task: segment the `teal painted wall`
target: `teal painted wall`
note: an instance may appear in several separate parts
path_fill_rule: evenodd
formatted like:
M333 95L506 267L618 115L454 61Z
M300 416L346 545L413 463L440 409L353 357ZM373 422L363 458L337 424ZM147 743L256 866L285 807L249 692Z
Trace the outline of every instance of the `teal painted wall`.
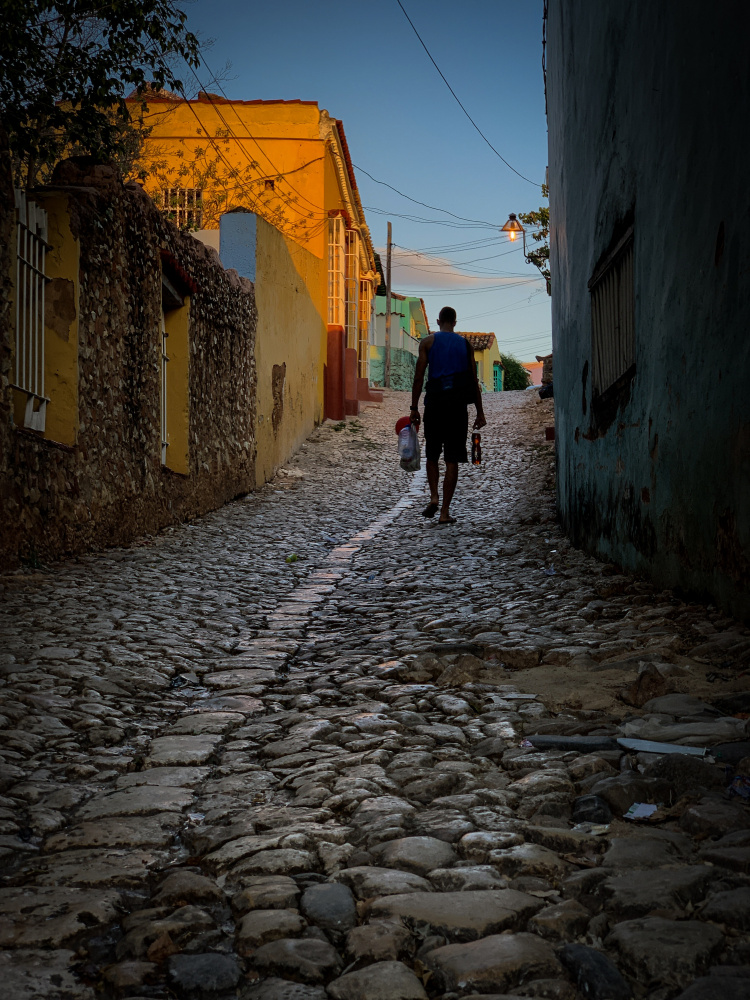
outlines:
M411 352L397 348L391 348L391 389L411 391L417 358ZM370 346L370 383L375 386L382 386L384 382L385 347Z
M652 578L659 587L682 587L750 621L750 428L747 402L750 296L750 210L747 195L750 95L745 31L736 30L748 17L739 3L592 3L588 0L550 0L548 27L549 174L555 410L559 514L574 544ZM634 224L635 371L609 394L598 394L593 384L590 277L631 220Z

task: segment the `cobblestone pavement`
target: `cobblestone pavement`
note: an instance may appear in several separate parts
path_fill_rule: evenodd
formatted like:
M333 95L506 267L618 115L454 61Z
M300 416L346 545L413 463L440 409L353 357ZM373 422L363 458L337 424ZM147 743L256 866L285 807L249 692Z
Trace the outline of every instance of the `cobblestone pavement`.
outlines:
M716 610L659 592L571 549L554 523L553 448L543 440L552 410L531 392L488 396L483 466L461 472L453 528L422 520L425 480L397 469L393 424L408 401L396 392L356 421L320 428L273 484L206 517L135 545L1 578L0 854L5 876L0 895L0 996L9 1000L91 1000L95 997L278 1000L401 1000L481 995L562 998L737 998L750 996L750 834L746 801L750 781L748 632ZM712 748L712 757L625 751L617 737ZM659 806L649 819L628 821L622 815L639 802Z

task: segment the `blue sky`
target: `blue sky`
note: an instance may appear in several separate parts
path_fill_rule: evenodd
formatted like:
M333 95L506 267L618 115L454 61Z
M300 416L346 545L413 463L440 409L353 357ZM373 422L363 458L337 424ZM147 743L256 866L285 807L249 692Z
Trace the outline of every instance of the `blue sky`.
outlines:
M279 0L264 4L222 0L198 0L186 6L190 28L212 43L206 50L207 66L198 72L207 90L212 89L210 75L232 63L222 88L233 99L314 99L344 124L363 202L376 249L385 247L387 219L393 223L395 291L423 296L432 328L441 305L451 304L458 310L458 329L496 332L500 348L526 361L551 350L550 301L535 268L525 264L520 247L509 242L497 232L509 215L539 207L548 154L541 61L542 0L402 0L405 8L465 108L504 158L535 185L515 175L488 147L460 109L431 62L395 0L369 4L340 0ZM362 170L420 201L486 225L477 227L408 201L367 177ZM432 221L405 220L404 214Z

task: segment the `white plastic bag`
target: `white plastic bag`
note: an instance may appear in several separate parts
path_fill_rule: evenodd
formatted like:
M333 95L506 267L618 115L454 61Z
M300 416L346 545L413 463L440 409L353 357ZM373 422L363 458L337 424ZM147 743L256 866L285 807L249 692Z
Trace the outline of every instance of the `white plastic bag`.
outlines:
M411 472L418 471L421 467L421 450L418 438L417 430L414 424L410 424L400 431L398 437L398 448L400 459L400 467L406 471Z

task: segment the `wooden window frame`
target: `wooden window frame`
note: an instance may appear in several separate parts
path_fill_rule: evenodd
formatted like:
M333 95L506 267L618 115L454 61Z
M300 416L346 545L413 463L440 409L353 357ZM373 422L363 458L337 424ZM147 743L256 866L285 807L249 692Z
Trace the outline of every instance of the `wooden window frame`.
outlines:
M594 400L615 392L634 376L636 363L634 258L634 227L632 223L622 236L598 264L588 284L591 300L591 324L592 392Z

